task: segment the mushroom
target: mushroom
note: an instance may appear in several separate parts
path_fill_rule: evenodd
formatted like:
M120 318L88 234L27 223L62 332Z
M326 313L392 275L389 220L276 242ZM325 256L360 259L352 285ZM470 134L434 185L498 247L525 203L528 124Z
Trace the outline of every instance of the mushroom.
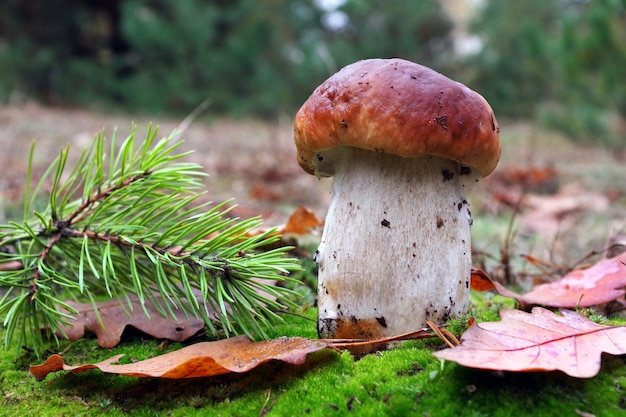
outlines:
M470 228L472 221L466 194L474 184L494 170L500 157L499 129L491 107L482 96L463 85L423 66L402 59L367 59L347 66L320 85L297 112L294 125L294 136L299 164L307 173L322 177L334 176L331 199L320 244L313 259L318 263L318 332L320 337L372 339L400 334L425 326L427 319L439 324L467 311L471 269Z

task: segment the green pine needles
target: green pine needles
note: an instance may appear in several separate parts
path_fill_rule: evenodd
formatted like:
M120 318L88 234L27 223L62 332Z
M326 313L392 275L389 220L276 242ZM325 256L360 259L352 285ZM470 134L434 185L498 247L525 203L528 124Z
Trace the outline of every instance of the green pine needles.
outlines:
M162 314L174 317L174 311L181 309L191 316L203 318L210 332L242 333L264 337L264 328L282 318L277 313L293 303L293 291L273 284L274 280L290 280L289 273L300 269L298 261L285 255L289 247L263 250L279 239L272 231L251 237L249 232L261 226L260 218L241 220L223 216L231 207L229 202L217 206L200 202L203 173L199 165L182 161L188 153L175 153L182 143L176 140L176 133L157 141L157 129L150 126L145 141L136 145L136 127L116 152L115 133L107 149L115 158L107 161L104 132L95 138L91 147L83 152L71 172L66 173L69 147L64 148L33 191L30 184L34 146L30 153L22 222L0 225L0 295L0 316L6 329L4 346L29 346L38 353L47 335L64 334L60 326L72 322L77 312L64 301L69 299L92 303L97 312L97 299L118 298L126 309L131 306L130 295L136 295L147 314L145 307L148 302ZM47 208L37 212L44 186L50 189Z

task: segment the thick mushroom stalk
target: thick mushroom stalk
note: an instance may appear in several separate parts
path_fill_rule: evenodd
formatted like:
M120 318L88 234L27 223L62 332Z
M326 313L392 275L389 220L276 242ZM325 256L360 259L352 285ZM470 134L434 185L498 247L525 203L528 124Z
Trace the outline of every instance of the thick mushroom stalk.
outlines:
M321 337L369 339L399 334L421 327L427 319L441 324L451 317L467 310L471 261L470 228L472 220L465 194L467 186L480 178L472 170L448 159L432 156L409 159L394 155L344 147L329 153L320 152L318 168L323 171L325 161L334 166L333 193L320 246L314 257L319 266L318 303L318 330Z

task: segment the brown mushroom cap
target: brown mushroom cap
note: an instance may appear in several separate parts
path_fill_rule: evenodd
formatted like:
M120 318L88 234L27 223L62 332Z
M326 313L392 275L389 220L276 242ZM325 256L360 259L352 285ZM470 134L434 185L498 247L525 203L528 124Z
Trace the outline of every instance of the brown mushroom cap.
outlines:
M294 133L298 162L305 171L311 174L325 175L316 171L317 157L319 152L343 145L379 152L386 152L409 158L431 155L447 158L476 169L485 177L496 168L501 151L497 121L490 106L482 96L460 83L454 81L426 67L401 59L367 59L347 66L332 76L317 88L299 110L295 118Z

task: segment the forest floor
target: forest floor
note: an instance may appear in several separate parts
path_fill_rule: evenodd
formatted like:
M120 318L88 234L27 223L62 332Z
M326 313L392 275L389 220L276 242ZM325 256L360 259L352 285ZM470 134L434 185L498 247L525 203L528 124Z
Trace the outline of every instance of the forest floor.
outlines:
M608 398L591 395L596 390L614 390L612 410L626 408L626 373L617 358L607 366L610 370L590 382L571 381L561 375L519 377L490 374L480 378L468 371L446 364L455 381L442 382L438 360L407 357L411 347L353 363L346 355L316 355L311 365L300 371L271 368L289 376L265 380L259 375L234 380L222 379L211 385L210 400L201 398L208 393L186 383L182 387L152 380L142 385L128 380L116 388L106 388L113 380L108 376L90 384L105 391L103 397L75 388L88 380L55 377L49 415L125 415L181 415L215 405L221 415L249 415L251 409L260 415L290 415L294 409L281 407L281 402L298 399L298 393L320 390L320 396L305 394L299 414L328 416L331 412L361 410L351 415L400 415L411 409L418 415L508 415L516 407L544 407L537 414L524 410L524 415L610 415L599 406ZM543 131L525 123L500 121L503 152L497 172L484 179L470 198L474 220L473 239L474 262L498 280L520 288L551 279L519 256L525 254L568 270L587 261L600 258L611 244L626 243L626 165L619 154L599 146L575 145L559 134ZM202 165L208 174L206 187L209 198L216 203L235 197L237 217L263 216L267 226L283 224L296 207L305 205L323 220L330 198L331 180L319 180L303 172L296 161L289 116L272 123L258 120L201 119L184 128L185 150L195 150L188 158ZM0 225L20 212L29 148L35 140L35 175L42 172L65 145L70 144L74 160L102 128L109 137L116 127L118 138L126 137L136 122L140 138L150 122L158 126L164 137L182 124L179 120L99 114L78 109L59 109L30 105L0 108ZM26 416L29 401L46 408L46 385L29 380L23 358L13 363L11 354L0 357L1 414L9 408ZM145 396L150 390L173 397L171 406L136 405L133 391ZM338 404L322 396L332 394L318 387L322 383L346 385L345 404ZM309 327L292 320L288 327L276 329L276 334L315 336ZM375 382L367 369L398 367L387 380ZM308 239L303 250L313 253L319 230ZM96 349L92 339L91 345L75 345L87 356ZM441 413L436 413L448 396L456 396ZM493 390L491 395L472 395L477 388ZM329 367L314 379L306 373L317 373L326 361ZM5 383L22 384L30 394L17 387L8 389ZM510 396L511 405L497 395ZM563 403L567 406L567 414L560 414ZM416 380L399 382L400 376ZM289 378L302 380L293 386ZM257 388L243 387L257 382ZM531 385L545 384L545 390ZM395 398L408 404L394 404ZM248 402L230 406L238 400ZM367 393L367 401L359 393Z

